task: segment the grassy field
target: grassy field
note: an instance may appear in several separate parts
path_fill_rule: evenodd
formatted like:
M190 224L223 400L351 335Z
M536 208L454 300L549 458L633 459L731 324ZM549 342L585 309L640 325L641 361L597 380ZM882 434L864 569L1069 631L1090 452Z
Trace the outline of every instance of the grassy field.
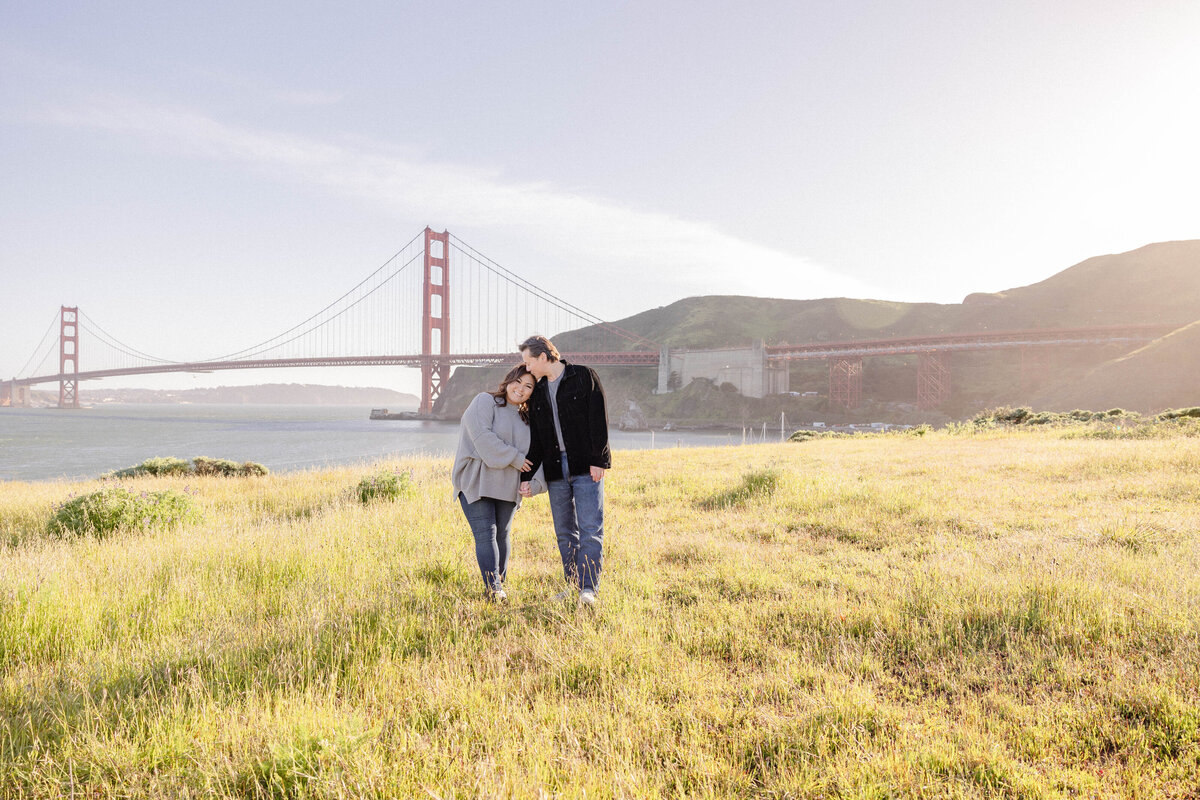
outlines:
M353 488L374 466L253 478L141 478L126 483L135 490L190 489L205 521L165 530L61 541L43 532L56 505L96 484L0 483L0 797L753 797L776 798L1200 797L1200 438L1090 439L1040 432L886 436L714 449L618 453L608 481L607 565L596 610L551 598L563 588L544 495L517 514L507 606L484 602L467 526L448 488L449 461L417 460L383 466L413 471L416 496L361 505Z

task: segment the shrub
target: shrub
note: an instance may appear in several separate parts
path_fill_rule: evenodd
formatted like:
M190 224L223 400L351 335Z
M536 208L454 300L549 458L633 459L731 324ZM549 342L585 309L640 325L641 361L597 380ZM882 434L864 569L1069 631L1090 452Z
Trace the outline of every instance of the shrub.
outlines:
M991 421L1008 424L1021 424L1032 415L1032 409L1028 407L1013 408L1009 407L1001 407L992 410L983 412L975 417L975 421L985 423Z
M818 439L841 438L849 438L855 435L850 433L838 431L821 431L805 429L801 429L796 431L788 437L788 441L795 442L803 442Z
M393 501L403 496L407 496L413 493L414 489L409 472L379 472L363 478L359 483L356 490L360 501L365 504L377 499Z
M188 493L171 490L135 494L121 486L109 486L92 493L69 499L57 508L47 527L50 533L58 536L79 535L91 535L102 538L122 529L146 529L200 521L200 516Z
M240 463L225 459L216 459L205 457L196 457L193 462L195 474L203 476L222 476L226 477L259 476L268 474L268 469L261 464L254 462L249 462Z
M193 460L195 474L203 476L236 476L240 468L238 463L230 460L209 458L201 456Z
M1184 418L1200 418L1200 407L1190 407L1165 411L1158 415L1158 419L1163 420L1174 420Z
M187 460L171 457L155 457L145 460L140 464L111 473L111 477L117 478L134 477L145 475L159 476L164 475L189 474L193 469Z
M1102 412L1078 409L1067 412L1033 411L1029 407L1011 408L1006 406L980 412L970 423L977 429L993 428L999 426L1075 426L1092 423L1123 424L1134 423L1140 420L1140 414L1117 408Z
M109 473L104 477L117 479L149 475L154 476L177 475L222 476L228 477L255 476L267 475L269 471L264 465L254 462L237 463L229 460L204 457L197 457L191 462L182 459L169 457L155 457L147 460L137 465Z

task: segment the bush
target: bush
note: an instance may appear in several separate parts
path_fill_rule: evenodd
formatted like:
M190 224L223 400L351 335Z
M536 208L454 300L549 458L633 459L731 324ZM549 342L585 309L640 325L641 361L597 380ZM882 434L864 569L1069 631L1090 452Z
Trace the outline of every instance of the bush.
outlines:
M1101 412L1079 409L1066 412L1033 411L1028 407L1013 408L1009 407L1000 407L981 412L974 417L970 424L979 429L993 428L999 426L1075 426L1092 423L1123 424L1135 423L1141 420L1140 414L1116 408Z
M102 538L122 529L146 529L200 521L200 516L188 493L171 490L135 494L120 486L109 486L92 493L69 499L57 508L47 527L50 533L58 536L91 535Z
M856 435L846 432L825 430L823 431L804 429L793 432L788 438L788 441L795 442L802 442L820 439L843 438L850 438Z
M145 460L140 464L111 473L111 477L117 478L134 477L145 475L159 476L164 475L191 474L192 468L188 461L182 459L170 457L156 457Z
M1000 407L995 409L983 412L975 417L975 422L985 424L990 422L1008 424L1021 424L1032 415L1032 409L1028 407L1013 408L1009 407Z
M267 475L269 471L264 465L254 462L237 463L229 460L204 457L197 457L191 462L179 458L163 457L155 457L147 460L138 465L108 473L105 477L118 479L144 476L189 475L234 477Z
M411 480L411 473L405 472L380 472L373 475L364 477L357 486L357 493L361 502L365 504L377 499L393 501L403 496L408 496L414 492L414 487Z
M268 469L261 464L254 462L246 462L240 463L224 459L216 459L204 457L196 457L193 462L195 474L203 476L221 476L228 477L261 476L268 474Z
M240 465L236 462L224 459L216 459L200 456L193 460L195 474L202 476L235 476L239 473Z
M1158 419L1163 420L1173 420L1185 418L1200 418L1200 407L1190 407L1165 411L1158 415Z

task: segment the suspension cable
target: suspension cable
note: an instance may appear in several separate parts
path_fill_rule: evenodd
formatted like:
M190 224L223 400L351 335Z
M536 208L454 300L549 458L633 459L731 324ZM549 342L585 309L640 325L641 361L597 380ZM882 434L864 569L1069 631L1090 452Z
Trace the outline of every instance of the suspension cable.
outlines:
M34 371L35 373L41 370L43 365L50 357L54 350L57 343L55 339L52 336L46 343L45 351L39 359L35 362Z
M29 368L35 363L34 360L46 340L51 334L54 328L55 323L59 322L59 318L56 314L44 334L39 340L32 353L26 363L16 375L25 375ZM37 360L36 363L40 365L45 358L44 354L42 359Z
M635 333L625 330L558 297L512 272L452 234L449 235L458 245L474 254L489 269L495 268L501 276L558 307L561 310L575 314L591 324L600 326L617 333L623 337L657 348L657 344Z
M538 296L563 310L571 311L586 320L594 324L604 324L602 319L583 310L539 287L507 269L451 234L456 243L476 256L475 260L504 279L517 285Z
M208 360L213 361L219 361L230 360L243 355L259 351L267 345L281 338L314 320L335 306L360 288L390 264L425 234L423 230L374 271L352 288L320 310L303 321L277 335L257 344L233 353ZM384 284L409 265L410 261L386 279ZM287 342L292 341L298 337L294 337Z
M281 347L302 337L340 318L350 310L382 288L424 254L420 252L372 289L318 325L298 333L294 336L283 341L277 342L270 347L264 347L304 324L302 323L285 332L262 343L256 348L249 348L233 355L241 356L258 354ZM219 359L212 359L216 361L229 359L233 356L226 356Z
M101 341L123 354L129 356L163 364L176 364L184 362L149 355L125 344L105 330L97 323L83 312L79 311L80 319L84 324L80 326L98 337Z

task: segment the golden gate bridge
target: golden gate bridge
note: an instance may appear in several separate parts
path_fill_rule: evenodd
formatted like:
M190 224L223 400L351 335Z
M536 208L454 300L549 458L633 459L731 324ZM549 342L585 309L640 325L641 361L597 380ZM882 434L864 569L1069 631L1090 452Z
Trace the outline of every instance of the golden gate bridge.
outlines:
M485 256L446 231L439 233L427 227L391 258L339 298L280 334L235 352L197 360L174 360L147 353L115 338L77 306L62 308L18 377L0 384L0 402L12 403L28 386L58 382L60 408L78 408L80 382L118 376L295 367L404 366L421 370L420 414L431 414L454 365L508 365L520 360L514 346L532 332L587 329L585 359L594 364L653 366L658 364L658 345L607 322L533 284ZM83 368L81 341L87 333L87 369ZM585 356L572 350L566 357Z
M0 382L0 405L27 404L30 386L59 383L58 407L78 408L80 382L118 376L295 367L399 366L421 370L420 415L431 415L455 365L488 366L516 363L515 345L532 333L550 332L568 358L590 364L658 368L660 391L667 388L666 374L672 362L695 351L666 348L590 313L515 274L446 231L438 233L427 227L392 257L339 298L280 334L235 352L197 360L173 360L141 351L115 338L77 306L62 306L17 378ZM894 339L760 346L754 350L763 368L784 369L792 361L823 360L829 363L829 400L832 405L853 409L860 404L863 358L918 354L917 399L922 408L938 407L950 397L950 353L972 350L1019 349L1024 362L1042 368L1046 348L1123 343L1134 345L1163 336L1177 325L1128 325L1082 328L969 333ZM84 332L87 336L87 369L82 368Z

